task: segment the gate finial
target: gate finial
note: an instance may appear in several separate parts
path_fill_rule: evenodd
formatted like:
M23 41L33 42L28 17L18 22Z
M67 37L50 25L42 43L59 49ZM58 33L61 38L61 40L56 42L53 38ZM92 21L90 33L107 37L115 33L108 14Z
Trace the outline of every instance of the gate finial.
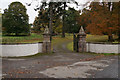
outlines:
M81 27L80 31L79 29L79 34L86 34L82 26Z
M48 27L47 25L44 31L44 34L50 34L50 32Z

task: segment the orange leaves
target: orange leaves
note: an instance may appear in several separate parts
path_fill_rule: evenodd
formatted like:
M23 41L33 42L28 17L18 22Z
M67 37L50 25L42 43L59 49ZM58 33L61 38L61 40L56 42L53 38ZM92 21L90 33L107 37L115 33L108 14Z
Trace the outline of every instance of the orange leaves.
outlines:
M101 30L102 32L101 28L102 29L99 25L100 24L93 23L89 24L86 28L88 33L89 32L92 34L96 34L101 35L102 34Z
M104 57L104 55L99 55L101 56L97 56L90 58L82 59L79 61L89 61L93 60Z
M90 6L91 10L89 11L83 11L83 14L78 18L77 19L79 25L81 26L81 25L86 27L86 31L89 33L97 35L106 34L106 35L117 34L120 27L119 25L118 27L118 22L119 24L118 19L119 17L117 12L116 12L113 10L117 8L111 9L114 11L110 11L107 4L105 2L104 4L102 3L100 4L99 2L95 3L93 1L93 4L92 2Z
M26 72L19 71L21 72L17 72L17 73L22 74Z
M106 33L107 34L111 34L117 31L118 29L118 14L115 14L110 11L109 10L107 6L108 5L103 5L105 6L98 4L92 4L92 8L89 14L90 14L89 21L91 21L88 25L87 23L87 28L86 26L87 31L93 34L102 34Z
M112 27L108 27L108 29L113 30L111 29L115 29Z

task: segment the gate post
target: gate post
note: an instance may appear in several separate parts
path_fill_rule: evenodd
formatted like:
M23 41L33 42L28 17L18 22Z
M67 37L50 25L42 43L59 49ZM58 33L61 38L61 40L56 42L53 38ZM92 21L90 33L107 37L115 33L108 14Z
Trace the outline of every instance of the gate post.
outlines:
M86 34L82 26L81 27L81 28L77 36L78 38L78 52L86 52Z
M51 35L49 30L47 26L46 26L45 30L43 34L43 38L44 38L42 47L42 51L43 53L47 53L51 52L51 44L50 35Z
M73 34L73 45L74 51L78 52L78 37L77 39L76 34Z
M76 36L74 32L73 37L73 48L75 52L76 50Z

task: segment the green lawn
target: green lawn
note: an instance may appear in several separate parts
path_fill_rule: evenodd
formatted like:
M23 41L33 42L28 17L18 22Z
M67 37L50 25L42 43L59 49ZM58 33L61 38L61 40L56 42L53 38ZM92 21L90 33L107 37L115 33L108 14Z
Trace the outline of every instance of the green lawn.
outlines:
M87 34L86 39L87 42L108 42L108 36L106 35L93 35ZM61 38L61 36L54 36L53 39L53 43L54 43L66 40L73 40L73 34L66 34L66 37L65 38ZM117 39L117 36L114 36L114 39ZM118 42L116 41L115 41L116 44ZM114 43L114 42L113 42L113 43Z
M67 47L68 50L73 51L73 42L72 42L68 44Z
M92 35L88 34L86 38L86 41L89 42L108 42L108 36L106 35ZM114 39L117 39L117 36L113 36Z
M29 36L2 36L2 43L34 43L43 41L43 35L41 34L37 34L33 33ZM107 35L87 35L87 39L86 37L87 42L108 42L107 39L108 41L107 37L108 39ZM52 41L52 45L53 45L57 43L59 43L66 40L69 41L73 42L72 41L73 39L73 35L71 34L66 34L66 38L61 38L61 35L55 36L54 35ZM116 36L113 38L115 39L118 37ZM117 43L117 41L113 42L116 43ZM69 44L70 45L73 43Z
M66 34L66 36L67 37L63 38L60 36L62 35L54 36L53 35L52 44L55 44L61 42L68 41L72 41L73 39L73 35L71 34Z
M2 43L34 43L43 41L43 38L41 34L32 34L29 36L2 36Z
M2 36L2 43L32 43L39 42L43 41L43 35L41 34L37 34L33 33L29 36ZM71 35L66 34L66 38L61 38L61 35L55 36L53 36L52 43L53 44L54 44L67 40L72 40L72 35L70 34Z

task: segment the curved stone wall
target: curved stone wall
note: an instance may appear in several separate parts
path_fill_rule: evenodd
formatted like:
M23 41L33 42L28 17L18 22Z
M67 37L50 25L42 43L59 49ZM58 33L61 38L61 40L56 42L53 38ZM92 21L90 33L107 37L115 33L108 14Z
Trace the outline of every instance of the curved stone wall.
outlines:
M34 43L32 44L8 44L10 45L6 44L3 44L2 47L2 55L0 55L0 56L5 57L12 57L25 56L33 55L39 53L43 52L42 51L42 43Z

